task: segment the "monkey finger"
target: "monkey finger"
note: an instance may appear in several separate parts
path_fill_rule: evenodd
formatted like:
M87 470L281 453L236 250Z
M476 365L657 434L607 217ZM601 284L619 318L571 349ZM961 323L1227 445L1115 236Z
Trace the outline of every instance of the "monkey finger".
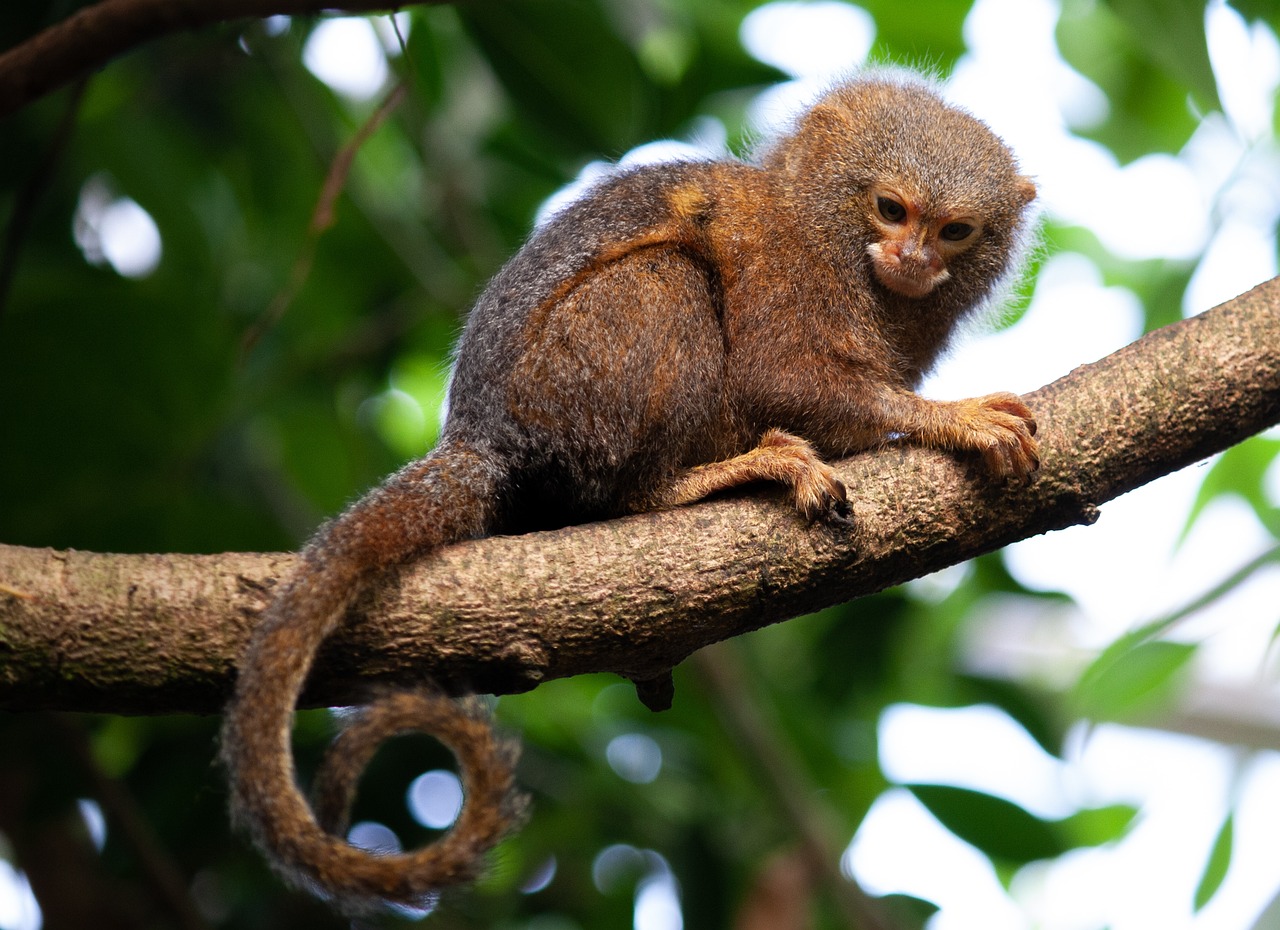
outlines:
M796 482L793 493L796 506L810 523L820 520L839 523L851 513L844 484L825 463L815 463L807 475Z
M1038 445L1032 436L1027 423L1020 419L1004 415L986 438L978 447L989 475L993 480L1019 484L1027 483L1031 475L1039 466Z
M1000 392L979 399L985 408L1003 413L1016 418L1024 423L1029 433L1034 436L1037 428L1035 417L1031 410L1019 396L1008 392Z
M1041 462L1040 452L1038 443L1031 439L1023 443L1023 450L1030 462L1030 471L1034 472L1039 469Z
M981 450L984 466L989 478L998 483L1006 481L1012 476L1013 468L1006 451L996 444Z
M1038 470L1040 463L1038 447L1034 440L1027 437L1019 437L1019 443L1010 449L1012 470L1011 478L1021 485L1025 485L1030 483L1034 474Z
M978 398L978 403L987 408L998 409L1018 415L1029 415L1030 411L1020 396L1011 392L1004 391L990 394Z

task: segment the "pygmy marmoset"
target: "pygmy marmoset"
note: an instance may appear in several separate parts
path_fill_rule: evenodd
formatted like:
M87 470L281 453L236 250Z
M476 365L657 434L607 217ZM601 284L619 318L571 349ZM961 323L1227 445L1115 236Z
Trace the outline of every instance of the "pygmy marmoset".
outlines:
M351 910L380 900L416 904L436 888L468 880L516 815L510 752L495 742L483 717L426 690L379 698L351 723L320 770L314 813L296 787L290 744L292 711L318 647L340 622L356 591L378 570L465 538L543 528L688 503L757 479L783 483L808 519L845 519L847 490L824 460L867 449L892 437L931 448L979 453L993 479L1023 481L1039 465L1032 414L1012 393L948 402L925 400L913 391L964 317L986 302L1014 265L1036 191L1005 145L979 120L947 104L920 78L875 72L833 87L754 159L666 163L616 173L554 217L504 267L480 297L461 337L442 436L435 450L393 475L316 534L255 631L229 707L223 742L236 814L285 874ZM469 798L458 823L441 841L411 853L376 855L349 846L341 836L358 773L382 737L418 727L435 732L459 754Z

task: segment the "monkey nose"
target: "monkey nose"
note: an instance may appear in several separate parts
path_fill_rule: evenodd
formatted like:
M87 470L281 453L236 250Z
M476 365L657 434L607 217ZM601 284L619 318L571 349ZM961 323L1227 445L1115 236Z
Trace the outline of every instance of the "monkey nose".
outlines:
M926 272L935 273L942 269L943 263L939 254L928 243L922 242L908 241L900 251L900 258L903 265Z

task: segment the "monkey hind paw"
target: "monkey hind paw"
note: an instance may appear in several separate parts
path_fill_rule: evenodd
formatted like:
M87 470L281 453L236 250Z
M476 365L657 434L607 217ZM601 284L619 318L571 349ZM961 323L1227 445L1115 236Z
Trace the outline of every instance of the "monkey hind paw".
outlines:
M794 505L809 522L843 523L848 521L852 513L843 482L807 441L781 430L771 429L764 433L755 447L741 455L689 469L646 502L648 506L662 507L688 504L716 493L758 481L776 482L789 488Z

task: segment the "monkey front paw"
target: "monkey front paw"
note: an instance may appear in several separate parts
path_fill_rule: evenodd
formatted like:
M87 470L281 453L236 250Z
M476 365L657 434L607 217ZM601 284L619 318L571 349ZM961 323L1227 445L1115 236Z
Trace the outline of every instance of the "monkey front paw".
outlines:
M989 474L995 479L1019 484L1028 482L1040 463L1038 444L1034 438L1037 428L1034 416L1019 396L1008 392L1000 392L961 402L964 406L961 418L966 435L964 445L979 452Z

